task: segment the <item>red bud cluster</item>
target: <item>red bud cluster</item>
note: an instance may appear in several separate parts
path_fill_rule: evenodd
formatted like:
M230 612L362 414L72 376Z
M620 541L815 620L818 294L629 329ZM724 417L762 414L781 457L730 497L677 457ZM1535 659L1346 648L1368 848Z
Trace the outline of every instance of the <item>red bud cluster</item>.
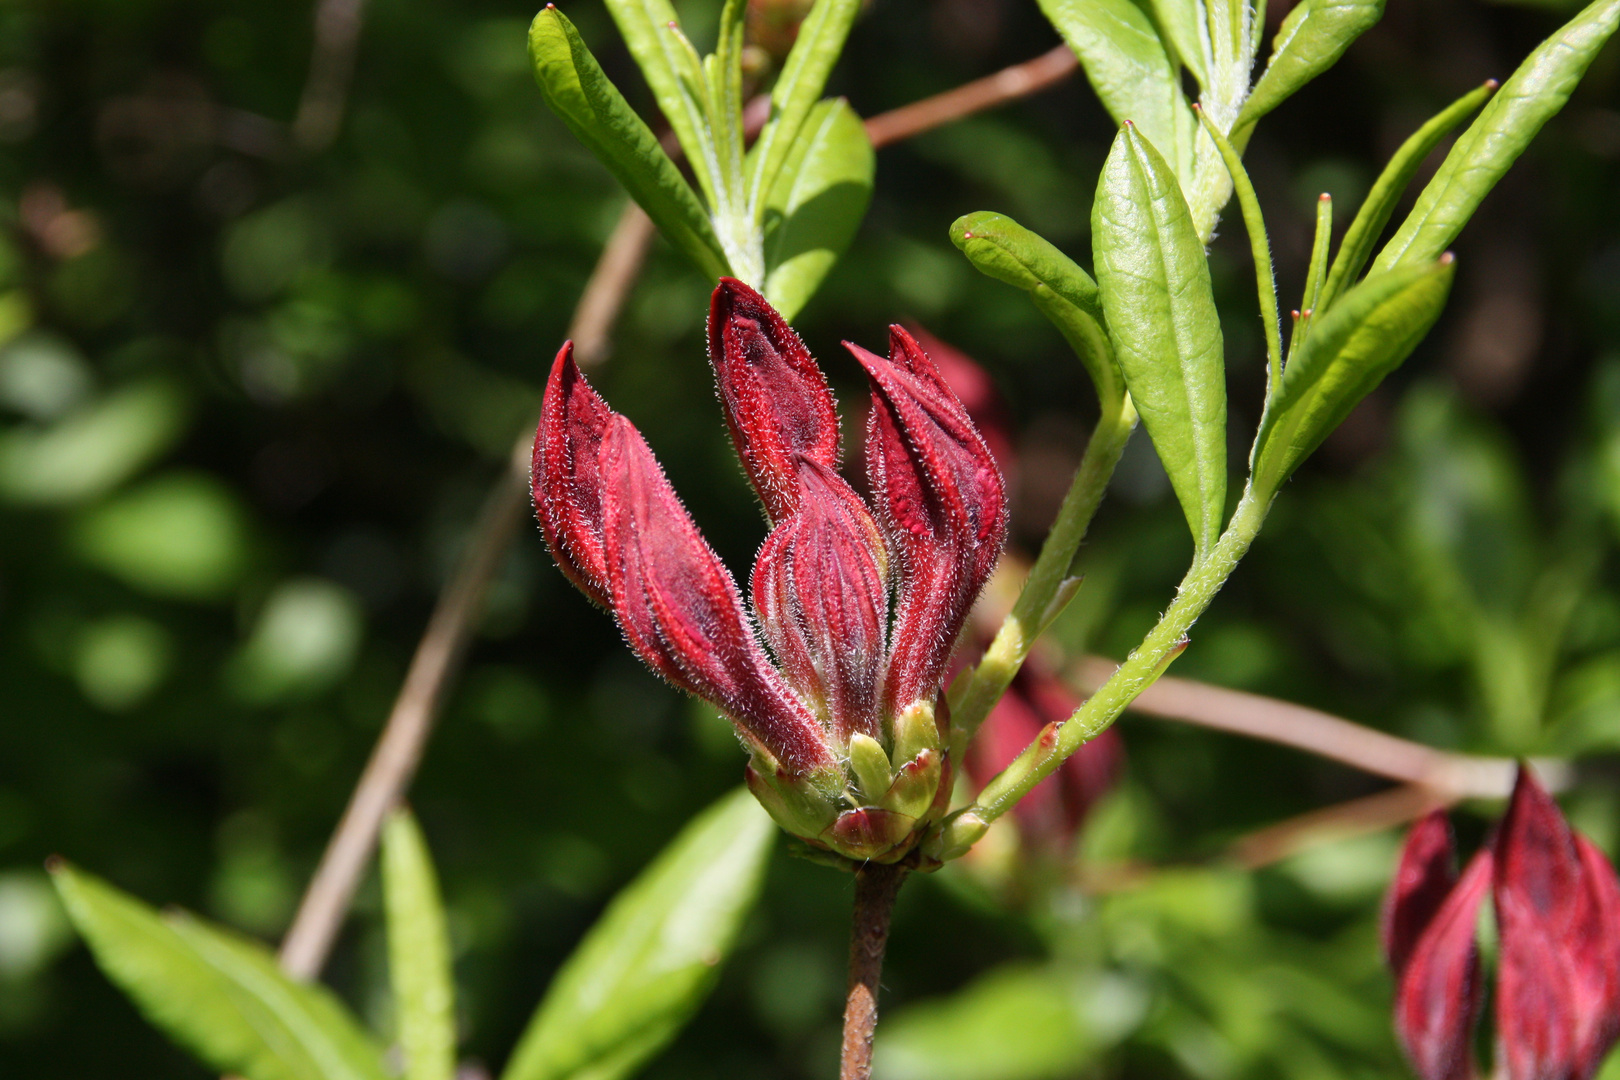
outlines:
M542 530L560 567L587 595L613 612L632 649L660 676L724 709L753 753L749 782L780 823L809 840L855 858L898 858L942 809L950 777L935 709L941 676L967 612L995 565L1007 528L1005 486L990 451L926 353L904 329L893 327L888 358L848 345L869 375L873 399L868 432L869 504L838 474L839 415L822 373L792 328L753 288L727 277L714 292L708 330L709 351L732 440L772 526L750 578L757 637L732 578L692 522L639 432L586 385L565 344L552 369L534 450L533 495Z
M1612 866L1591 841L1571 829L1556 804L1527 771L1521 770L1509 808L1493 840L1477 853L1459 878L1453 868L1453 843L1445 811L1436 811L1412 828L1385 907L1384 948L1397 980L1394 1026L1421 1080L1470 1080L1475 1074L1471 1035L1484 993L1475 933L1479 909L1488 891L1492 894L1499 938L1495 1017L1498 1073L1508 1080L1590 1080L1620 1035L1620 883Z

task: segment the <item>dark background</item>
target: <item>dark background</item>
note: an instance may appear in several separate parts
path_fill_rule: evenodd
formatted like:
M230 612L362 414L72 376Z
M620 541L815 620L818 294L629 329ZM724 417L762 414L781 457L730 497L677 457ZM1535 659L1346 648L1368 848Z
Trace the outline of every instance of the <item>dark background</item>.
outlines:
M535 411L544 372L623 196L543 106L525 61L526 6L480 0L370 0L341 127L328 149L300 155L288 133L310 65L312 13L304 3L62 0L0 6L0 1075L204 1077L139 1018L64 928L40 867L58 852L152 902L179 904L272 940L280 935L381 724L432 603L513 440ZM1405 368L1373 396L1285 491L1262 539L1197 631L1176 673L1299 701L1440 746L1582 757L1572 817L1612 853L1620 823L1620 591L1613 552L1620 485L1620 54L1613 45L1458 241L1459 274L1448 312ZM1253 874L1224 869L1218 854L1246 830L1379 788L1377 781L1292 751L1128 715L1126 777L1083 836L1083 861L1143 860L1165 868L1134 889L1091 896L991 865L915 883L902 898L887 977L888 1076L1359 1077L1398 1072L1373 926L1397 835L1330 843ZM645 673L523 528L411 796L441 866L456 948L466 1057L499 1067L554 970L605 902L693 812L739 781L743 759L723 727ZM1038 97L879 152L875 202L854 246L799 321L848 407L862 391L839 340L881 344L888 321L915 320L978 358L999 383L1021 435L1016 539L1033 549L1079 455L1094 409L1079 366L1021 295L974 272L945 236L959 213L1006 211L1089 264L1090 197L1113 127L1080 77ZM1263 122L1246 158L1269 218L1285 308L1299 295L1317 192L1336 194L1341 230L1385 157L1426 117L1488 77L1502 77L1573 8L1396 0L1341 64ZM765 899L703 1013L647 1074L656 1078L832 1076L850 879L777 853ZM597 385L643 428L706 533L740 574L764 532L723 432L702 347L706 283L660 244L629 303ZM1014 0L878 0L856 28L830 88L868 116L1030 57L1058 41L1033 4ZM1165 606L1191 547L1150 445L1137 438L1094 530L1085 589L1058 634L1067 647L1121 657ZM1246 242L1232 213L1211 253L1226 339L1237 470L1257 416L1264 362ZM383 1032L389 1025L375 884L369 884L328 972L334 985ZM649 100L599 3L576 0L567 12L638 107ZM1006 979L1020 974L1064 988L1031 1011ZM719 5L697 0L681 8L701 46ZM1482 804L1460 820L1474 843L1497 808ZM1051 1060L1019 1070L1011 1048L1049 1047ZM954 1037L949 1069L925 1057Z

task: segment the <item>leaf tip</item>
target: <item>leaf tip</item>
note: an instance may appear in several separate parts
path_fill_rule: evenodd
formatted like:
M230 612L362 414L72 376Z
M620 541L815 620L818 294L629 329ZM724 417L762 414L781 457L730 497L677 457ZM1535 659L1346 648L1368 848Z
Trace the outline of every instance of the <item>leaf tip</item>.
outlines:
M1494 78L1490 78L1484 84L1484 88L1489 91L1494 93L1500 86L1500 82Z
M54 876L61 874L69 869L69 864L66 859L58 854L53 853L44 860L44 869L50 874Z
M1438 263L1443 266L1449 266L1455 263L1455 257L1454 253L1448 251L1441 255Z
M1318 199L1320 203L1330 203L1332 199L1331 193L1324 192L1319 195Z

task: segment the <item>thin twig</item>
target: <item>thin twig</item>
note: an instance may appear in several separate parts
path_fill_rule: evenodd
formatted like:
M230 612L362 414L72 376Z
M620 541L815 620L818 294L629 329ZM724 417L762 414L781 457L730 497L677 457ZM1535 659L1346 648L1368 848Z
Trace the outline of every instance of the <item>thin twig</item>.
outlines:
M1225 858L1246 870L1258 869L1318 845L1377 832L1407 823L1439 807L1450 805L1455 799L1422 784L1404 784L1377 793L1304 813L1251 832L1232 843L1227 850Z
M866 123L867 136L874 147L883 147L968 116L1038 92L1066 78L1078 68L1076 57L1067 45L1060 45L1038 57L1009 67L991 75L871 118Z
M510 463L474 528L464 559L439 599L383 731L303 899L280 952L283 968L299 978L313 978L324 964L376 844L382 822L410 784L468 637L468 629L515 530L526 485L530 433L521 434ZM577 304L569 330L580 364L598 363L607 355L611 330L638 274L655 230L643 210L628 202ZM1044 88L1074 68L1072 61L1062 69L1052 61L1056 51L960 88L871 119L880 131L873 142L880 146ZM357 36L361 0L322 0L322 9L350 4ZM316 85L316 67L336 61L314 59L306 103ZM341 44L341 34L322 38L318 28L317 43ZM333 134L342 103L330 118Z
M849 961L849 979L843 1031L840 1080L870 1080L872 1045L877 1021L877 1001L893 906L906 872L903 867L869 862L857 871Z
M314 38L309 69L292 128L294 142L304 153L316 153L327 148L336 138L345 109L354 67L366 0L317 0L314 21Z
M291 976L312 979L323 965L367 865L385 816L394 808L415 773L453 671L457 668L489 583L504 556L523 510L525 489L521 473L509 468L487 500L472 530L468 551L439 599L386 724L280 949L280 964Z
M1146 689L1129 706L1135 713L1196 724L1289 746L1350 765L1373 774L1420 786L1452 799L1468 797L1503 798L1511 793L1517 764L1509 759L1452 753L1406 740L1308 707L1186 679L1165 676ZM1108 659L1087 656L1072 663L1066 675L1077 688L1088 695L1105 682L1118 665ZM1568 768L1559 762L1538 762L1538 773L1555 789L1568 784Z

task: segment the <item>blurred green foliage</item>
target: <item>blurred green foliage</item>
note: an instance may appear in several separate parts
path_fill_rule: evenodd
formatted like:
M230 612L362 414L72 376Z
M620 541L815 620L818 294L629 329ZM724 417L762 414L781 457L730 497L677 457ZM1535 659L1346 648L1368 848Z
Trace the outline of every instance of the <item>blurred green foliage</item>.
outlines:
M319 154L298 154L290 128L310 66L311 9L261 0L32 0L0 8L0 1074L208 1076L147 1026L73 943L39 868L56 851L151 902L176 902L270 939L280 934L379 728L431 604L506 453L535 410L543 374L623 196L539 100L523 49L530 8L496 0L370 0L337 139ZM1299 701L1442 747L1584 756L1571 816L1612 853L1620 832L1620 631L1620 217L1620 54L1613 45L1458 241L1459 277L1447 314L1415 356L1284 490L1260 543L1197 630L1175 672ZM1128 777L1080 840L1089 862L1176 864L1126 888L1005 890L972 866L913 883L902 896L886 979L883 1075L903 1077L1367 1077L1399 1075L1373 930L1394 834L1327 844L1251 874L1218 858L1245 831L1378 788L1369 778L1295 752L1127 716ZM557 968L608 899L700 808L736 784L743 760L725 727L645 674L526 530L504 566L412 798L441 874L457 977L463 1054L498 1069ZM979 358L1000 384L1022 432L1016 533L1029 548L1055 508L1094 414L1083 372L1026 298L973 272L945 234L960 213L998 209L1083 256L1095 179L1113 128L1078 78L1042 96L880 152L871 214L799 322L854 417L862 387L836 342L880 343L886 322L912 317ZM1246 158L1270 222L1284 296L1300 292L1318 189L1331 188L1341 223L1397 142L1456 94L1510 69L1568 5L1398 0L1338 66L1263 122ZM780 855L715 995L648 1077L828 1077L833 1070L850 881ZM764 531L727 445L701 349L706 287L671 249L656 247L597 381L646 432L703 527L732 567L744 566ZM868 116L1048 49L1057 40L1032 3L1008 0L876 0L829 86ZM1157 617L1191 550L1163 472L1140 435L1128 450L1085 557L1089 580L1057 631L1066 648L1120 656ZM1232 219L1213 248L1236 430L1256 423L1264 368L1247 246ZM373 881L329 971L334 987L377 1028L388 1011L379 893ZM567 11L638 109L651 102L599 4L578 0ZM684 17L702 46L719 4L690 0Z

